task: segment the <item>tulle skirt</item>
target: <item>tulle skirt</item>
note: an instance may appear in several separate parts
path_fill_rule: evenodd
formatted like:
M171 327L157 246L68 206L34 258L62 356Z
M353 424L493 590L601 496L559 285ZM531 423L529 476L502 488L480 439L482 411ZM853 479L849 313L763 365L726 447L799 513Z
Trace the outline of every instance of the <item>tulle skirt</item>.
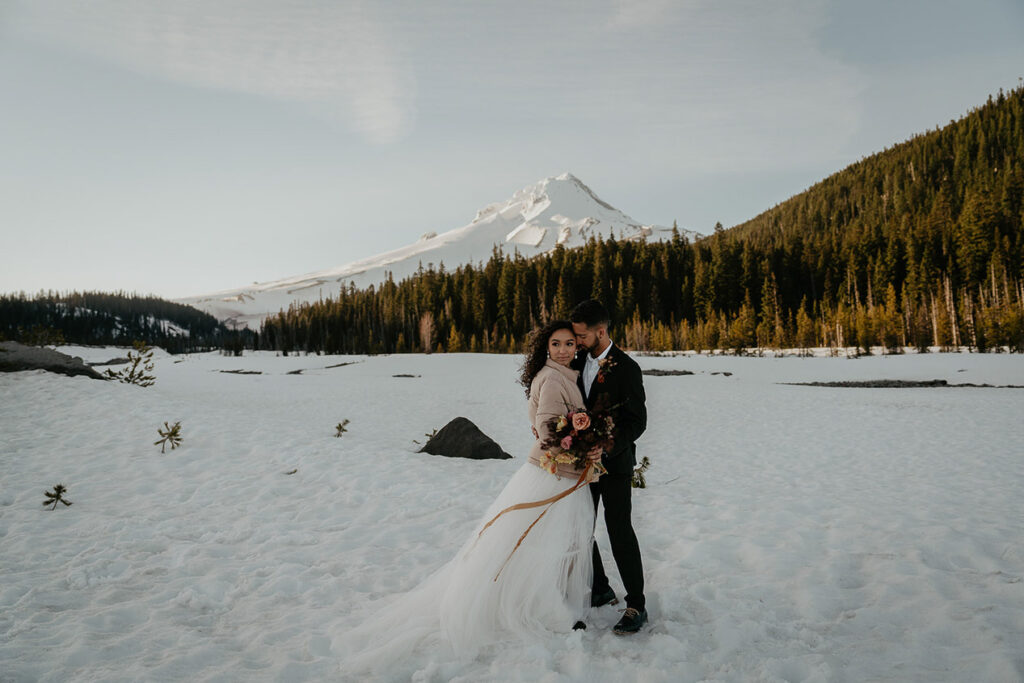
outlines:
M575 480L557 477L528 462L518 470L482 517L455 556L411 591L390 600L384 598L369 618L342 637L347 652L342 667L347 672L368 671L422 651L446 649L458 657L473 657L486 645L509 638L544 639L571 632L573 626L589 609L592 576L593 502L587 485L553 504L512 554L524 531L536 520L543 507L507 512L480 534L484 526L503 509L516 504L549 498L575 486Z

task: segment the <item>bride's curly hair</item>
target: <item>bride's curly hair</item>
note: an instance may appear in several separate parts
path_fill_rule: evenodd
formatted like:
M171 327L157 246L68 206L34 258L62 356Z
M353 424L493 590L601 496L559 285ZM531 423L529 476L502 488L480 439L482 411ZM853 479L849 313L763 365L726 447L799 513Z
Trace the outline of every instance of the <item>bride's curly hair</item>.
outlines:
M556 332L563 329L573 332L572 323L566 320L552 320L542 327L536 329L531 333L527 343L524 361L519 379L519 383L525 387L526 396L530 397L530 388L533 380L540 370L546 364L548 353L547 348L551 336Z

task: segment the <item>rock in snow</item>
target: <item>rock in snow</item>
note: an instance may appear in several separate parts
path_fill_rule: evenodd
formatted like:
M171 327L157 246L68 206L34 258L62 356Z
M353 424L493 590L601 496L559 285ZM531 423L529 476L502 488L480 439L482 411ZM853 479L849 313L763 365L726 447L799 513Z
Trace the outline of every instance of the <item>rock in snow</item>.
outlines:
M500 446L484 433L471 421L464 417L456 417L434 435L428 441L419 451L431 454L480 460L485 459L510 459L512 456L502 450Z
M0 372L11 372L40 369L70 376L83 375L96 379L106 379L101 375L86 365L81 358L70 356L48 348L23 345L17 342L0 342Z

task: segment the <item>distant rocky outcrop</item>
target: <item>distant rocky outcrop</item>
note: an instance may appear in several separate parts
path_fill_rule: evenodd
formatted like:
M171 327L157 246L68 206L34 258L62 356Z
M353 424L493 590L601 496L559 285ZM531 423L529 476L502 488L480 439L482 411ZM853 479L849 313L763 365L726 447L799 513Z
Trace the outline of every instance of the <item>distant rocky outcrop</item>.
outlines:
M900 380L885 379L881 380L845 381L786 383L781 383L797 386L831 387L838 388L1024 388L1020 385L1000 385L965 383L955 383L951 384L942 379L924 380Z
M790 383L784 383L793 385L841 388L924 388L945 387L949 386L946 380L937 379L931 380L904 380L882 379L876 380L837 381Z
M513 457L504 452L499 445L486 435L471 421L464 417L456 417L436 433L429 440L419 451L431 454L472 459L509 459Z
M687 370L646 369L642 371L642 375L653 376L687 376L695 374L691 371Z
M101 380L106 378L85 364L81 357L72 357L54 350L43 347L27 346L14 341L0 342L0 372L13 372L39 369L70 376L82 375Z

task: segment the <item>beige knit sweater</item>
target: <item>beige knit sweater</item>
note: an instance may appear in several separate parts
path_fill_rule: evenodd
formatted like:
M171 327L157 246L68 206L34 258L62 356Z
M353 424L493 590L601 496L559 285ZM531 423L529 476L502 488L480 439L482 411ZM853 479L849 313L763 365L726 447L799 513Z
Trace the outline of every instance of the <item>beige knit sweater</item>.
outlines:
M576 382L579 372L548 359L545 365L534 378L531 384L528 411L530 420L540 437L534 444L529 455L530 462L542 468L544 450L540 445L551 436L546 423L553 418L566 414L570 410L580 409L584 407L584 401ZM557 464L556 476L577 480L582 472L569 464ZM588 481L596 481L597 476L593 472L588 477Z

